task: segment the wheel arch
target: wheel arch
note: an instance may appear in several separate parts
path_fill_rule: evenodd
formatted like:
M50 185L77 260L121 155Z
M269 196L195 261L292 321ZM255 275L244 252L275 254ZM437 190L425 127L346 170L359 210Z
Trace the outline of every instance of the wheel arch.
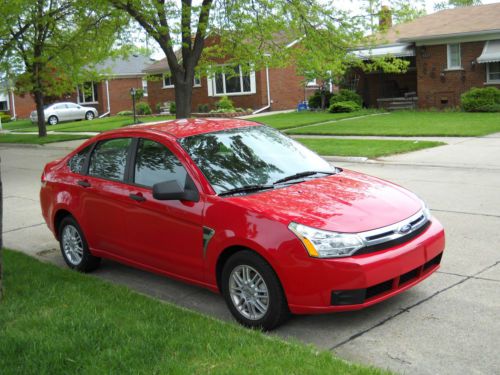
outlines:
M74 218L74 216L71 212L66 209L62 208L61 208L56 211L56 212L53 219L54 231L55 237L56 235L57 240L59 240L59 227L61 223L64 218L69 216Z
M227 262L229 258L238 252L245 251L249 251L251 252L266 262L275 274L283 290L284 288L282 282L276 269L267 257L263 256L260 252L250 247L242 245L231 245L222 250L219 255L216 262L215 272L217 288L221 293L221 285L222 271L226 262Z

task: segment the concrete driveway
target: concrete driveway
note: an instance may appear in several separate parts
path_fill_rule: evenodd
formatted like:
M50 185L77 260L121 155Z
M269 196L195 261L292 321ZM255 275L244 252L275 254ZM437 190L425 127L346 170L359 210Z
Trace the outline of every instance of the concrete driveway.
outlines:
M449 145L398 156L383 158L376 162L358 163L337 162L339 166L360 171L394 181L414 191L427 201L447 230L447 245L441 270L418 286L396 297L363 311L317 316L296 316L272 334L313 344L320 348L329 350L346 359L390 369L396 372L416 374L500 374L500 134L487 137L455 139ZM43 222L38 201L39 179L44 163L66 154L78 141L56 146L32 147L0 146L4 184L4 246L20 250L48 261L63 265L56 243ZM140 292L226 320L232 319L221 297L204 290L107 261L95 275L113 282L124 284Z

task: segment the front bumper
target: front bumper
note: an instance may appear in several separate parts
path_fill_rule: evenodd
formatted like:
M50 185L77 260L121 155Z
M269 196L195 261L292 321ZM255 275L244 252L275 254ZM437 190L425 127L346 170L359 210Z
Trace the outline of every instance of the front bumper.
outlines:
M311 314L362 309L382 301L406 290L420 282L436 271L439 267L445 244L444 227L433 217L431 224L418 236L405 243L383 250L368 254L336 259L320 259L308 258L307 262L301 262L295 267L286 268L284 279L284 287L291 311L296 314Z

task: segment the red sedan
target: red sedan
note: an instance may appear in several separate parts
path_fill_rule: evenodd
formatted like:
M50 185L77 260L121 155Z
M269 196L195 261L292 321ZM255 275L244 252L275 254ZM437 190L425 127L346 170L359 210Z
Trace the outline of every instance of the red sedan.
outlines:
M362 174L334 167L310 150L273 129L254 122L227 119L207 120L192 119L129 127L107 132L90 139L63 159L48 163L43 172L40 196L43 215L49 227L60 243L62 255L69 267L86 272L98 268L101 258L107 258L208 288L223 295L231 312L239 322L247 326L271 329L284 321L290 313L307 314L361 309L382 301L419 283L439 267L445 243L443 228L416 195L392 183Z

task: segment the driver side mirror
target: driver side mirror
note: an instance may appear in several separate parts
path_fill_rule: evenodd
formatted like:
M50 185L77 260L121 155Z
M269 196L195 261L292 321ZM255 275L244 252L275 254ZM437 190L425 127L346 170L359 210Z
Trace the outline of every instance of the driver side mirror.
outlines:
M199 194L194 186L187 188L189 189L182 188L176 180L169 180L171 181L161 182L153 185L153 197L158 200L182 200L186 201L199 202ZM189 183L185 185L194 185Z

